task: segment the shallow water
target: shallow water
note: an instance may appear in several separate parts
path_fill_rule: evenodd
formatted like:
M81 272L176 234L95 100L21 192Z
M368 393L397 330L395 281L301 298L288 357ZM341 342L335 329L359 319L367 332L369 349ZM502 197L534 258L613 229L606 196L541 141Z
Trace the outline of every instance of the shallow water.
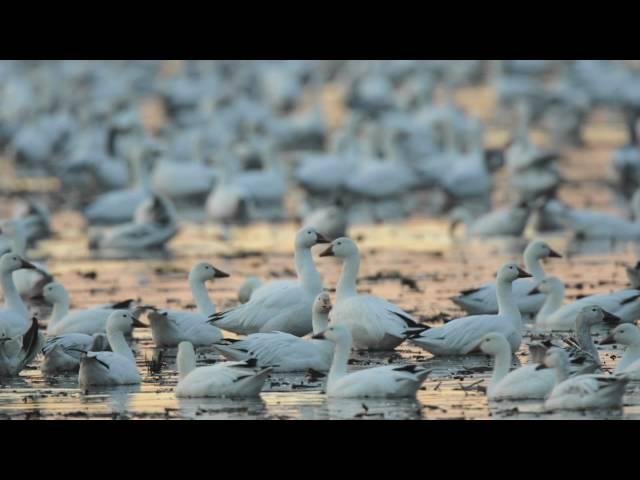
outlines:
M433 371L415 400L328 400L322 393L323 379L313 379L305 374L272 374L259 400L176 399L173 392L176 383L175 348L162 351L160 372L151 372L151 361L160 354L153 346L149 329L142 328L133 333L138 365L144 376L142 386L80 391L74 377L45 379L38 370L39 360L16 379L4 380L0 389L0 414L1 418L208 419L346 419L350 418L379 419L598 418L640 418L640 385L630 385L623 412L583 412L548 415L542 412L541 402L488 404L483 390L491 374L491 362L485 355L436 359L419 348L405 343L394 352L355 354L351 369L391 363L421 362ZM248 274L266 279L293 277L292 253L283 247L292 244L295 225L259 225L230 231L230 243L219 241L216 227L192 225L186 228L162 257L128 260L91 258L79 233L41 242L33 256L45 255L51 272L70 289L73 308L132 298L160 307L194 309L186 278L191 264L204 259L232 275L209 284L209 292L220 310L237 304L236 291ZM413 221L401 226L359 227L352 231L364 252L358 289L385 297L432 325L442 321L442 316L455 317L462 312L448 299L458 291L491 279L502 262L516 260L527 239L459 242L448 241L445 224L438 221ZM546 237L550 244L561 252L575 252L564 259L546 261L546 270L565 279L568 298L622 288L628 283L622 265L635 262L636 247L620 244L619 251L605 255L584 253L563 236ZM327 287L334 289L341 265L333 258L321 258L317 262ZM199 366L219 359L205 349L198 352ZM607 348L602 355L605 366L612 367L618 351ZM57 216L56 223L72 224L77 220L70 213ZM527 362L527 349L524 345L516 356L519 362ZM44 325L48 314L45 308L35 310ZM605 333L603 329L595 331L596 339Z

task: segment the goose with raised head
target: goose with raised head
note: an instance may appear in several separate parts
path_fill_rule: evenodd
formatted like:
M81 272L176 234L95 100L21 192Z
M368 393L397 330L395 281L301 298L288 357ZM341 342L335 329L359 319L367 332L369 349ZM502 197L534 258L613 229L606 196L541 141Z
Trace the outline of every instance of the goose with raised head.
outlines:
M620 322L625 323L633 322L640 314L640 290L634 289L627 289L607 294L597 294L584 297L570 304L562 305L564 298L564 286L561 281L551 278L545 278L539 285L537 289L548 293L544 304L536 318L536 327L552 330L572 330L575 325L577 315L585 306L596 305L618 317Z
M216 307L209 297L205 283L216 278L228 278L228 274L205 262L201 262L194 266L189 275L189 283L198 311L194 312L167 310L153 310L148 313L152 337L157 347L176 347L181 341L188 341L195 346L203 346L210 345L221 340L223 336L222 332L216 327L207 322L208 317L216 313Z
M303 337L312 331L312 306L316 297L323 289L322 279L315 266L310 248L319 243L329 243L326 239L313 229L300 229L296 235L295 244L295 261L298 280L282 280L270 282L260 287L253 292L249 301L232 309L211 315L208 321L219 328L239 334L248 334L261 332L280 331Z
M30 361L34 359L41 347L44 340L42 335L38 332L38 324L37 319L33 318L27 331L22 334L15 336L10 336L6 333L12 329L0 323L0 377L10 377L18 375Z
M546 353L542 364L535 367L539 369L551 368L555 370L556 384L546 400L544 405L546 410L578 410L598 408L602 409L623 408L623 397L629 378L623 375L600 375L596 374L582 375L569 378L569 359L567 354L563 349L551 348Z
M626 346L625 352L622 358L617 364L614 373L623 373L630 374L631 379L640 379L640 328L633 324L622 324L617 326L611 331L609 335L599 342L600 345L607 345L616 343Z
M467 355L476 347L483 336L489 333L496 332L503 334L507 339L513 352L519 349L522 339L522 331L523 327L521 315L512 293L512 283L519 278L528 278L532 276L512 263L507 263L500 268L497 275L496 286L498 309L498 314L475 315L454 319L442 326L435 328L431 328L417 335L411 336L410 341L414 343L435 355Z
M423 331L427 327L419 325L412 316L397 306L379 297L371 295L362 295L357 292L357 279L360 262L360 254L357 244L349 238L343 236L333 241L329 247L319 255L322 257L335 256L343 261L343 267L337 288L336 304L331 311L329 318L332 325L345 325L351 332L354 347L358 349L375 350L392 350L402 343L408 335Z
M79 369L82 354L89 351L104 351L110 348L106 335L102 333L98 333L91 335L79 333L69 333L54 337L48 339L41 351L44 357L40 367L42 373L46 376L68 373L77 373Z
M510 371L512 355L510 344L503 334L495 332L486 334L472 352L480 351L494 358L493 373L487 388L487 397L492 400L515 399L544 399L555 386L555 376L553 372L547 369L539 370L535 362Z
M333 344L324 340L305 339L283 332L254 333L239 341L229 341L227 345L214 345L215 349L230 360L247 360L255 357L258 366L272 366L274 372L286 372L305 371L310 369L321 372L329 370L333 353ZM313 305L312 321L314 334L318 334L326 329L328 325L328 314L331 309L331 300L328 292L322 292L316 298Z
M23 302L15 285L13 278L13 273L21 269L35 269L36 267L18 255L10 252L3 255L0 259L0 282L4 295L4 303L3 307L0 311L0 326L4 328L4 333L7 338L15 338L23 335L28 331L31 326L30 316L27 308Z
M46 285L43 290L43 297L45 301L53 306L53 308L47 328L47 335L51 337L59 336L63 334L74 333L82 333L88 335L106 332L107 321L109 316L116 310L129 310L132 303L131 300L104 306L85 309L69 310L70 304L70 300L68 292L62 284L53 282Z
M272 368L256 368L256 359L234 362L221 362L213 365L196 368L196 357L194 347L188 342L181 342L178 348L177 361L179 376L179 381L175 391L176 396L180 398L225 397L258 397Z
M513 282L512 287L513 295L522 314L535 314L543 305L545 298L544 293L535 293L536 286L545 278L545 273L541 263L542 258L561 258L560 254L553 250L545 241L535 240L528 245L523 254L525 267L532 275L532 279L520 279ZM471 314L497 313L498 309L496 294L496 283L492 282L475 289L462 291L461 295L451 298L453 302Z
M137 318L133 316L131 312L123 311L113 311L107 320L106 333L111 352L96 352L92 351L82 352L78 375L78 380L81 387L97 385L132 385L141 383L141 377L136 364L135 357L125 338L125 333L130 331L135 326L146 326L139 322Z
M326 392L329 397L348 398L380 398L391 398L414 397L422 384L426 379L430 371L417 365L392 365L359 370L352 372L347 372L347 366L352 347L352 336L348 327L344 325L332 325L322 332L313 336L312 339L327 340L335 344L335 350L326 385Z

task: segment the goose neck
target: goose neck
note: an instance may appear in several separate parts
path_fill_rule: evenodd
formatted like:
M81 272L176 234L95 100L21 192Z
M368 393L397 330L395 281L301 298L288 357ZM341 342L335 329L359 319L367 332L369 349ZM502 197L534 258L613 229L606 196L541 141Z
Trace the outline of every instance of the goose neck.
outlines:
M183 379L196 368L196 360L195 353L193 347L188 348L180 348L178 354L177 359L177 363L180 381Z
M325 330L328 326L328 314L323 312L317 312L314 310L312 314L312 319L313 335L317 334Z
M296 247L295 254L296 271L304 289L309 293L315 295L321 292L323 288L322 279L315 266L310 248Z
M107 337L112 351L117 354L125 357L131 361L135 363L135 358L132 352L125 339L124 335L122 331L107 327Z
M360 256L357 254L345 258L341 275L337 287L337 302L357 295L357 284L356 284L360 261Z
M593 338L591 334L591 326L580 317L576 318L576 334L578 342L581 348L590 354L599 365L600 361L597 349L593 341Z
M68 294L66 293L55 301L49 323L49 328L56 324L69 313L70 302Z
M540 310L536 316L536 322L541 322L561 307L563 303L564 299L564 287L563 283L558 285L553 285L550 292L546 296L544 303Z
M0 283L4 292L5 302L4 304L5 308L12 310L17 310L27 318L28 316L28 311L21 298L16 288L13 278L13 272L3 272L0 278Z
M514 320L519 331L521 330L522 324L522 320L520 311L513 297L512 290L512 282L498 279L496 288L497 290L498 314L502 316L508 316Z
M555 367L556 385L561 383L568 379L569 373L568 360L565 360Z
M351 351L351 342L349 338L342 338L336 343L333 358L327 382L327 388L330 389L331 385L347 374L347 367L348 361Z
M205 282L197 280L193 275L190 275L189 280L190 287L197 307L199 312L206 316L213 315L216 311L216 307L215 305L209 296L208 291L206 287Z
M509 345L505 344L494 357L494 363L493 372L490 383L490 388L495 387L509 372L511 364L511 353Z
M541 262L541 258L532 251L527 249L524 253L523 258L525 266L528 272L532 274L533 280L538 282L543 280L545 277L545 273Z

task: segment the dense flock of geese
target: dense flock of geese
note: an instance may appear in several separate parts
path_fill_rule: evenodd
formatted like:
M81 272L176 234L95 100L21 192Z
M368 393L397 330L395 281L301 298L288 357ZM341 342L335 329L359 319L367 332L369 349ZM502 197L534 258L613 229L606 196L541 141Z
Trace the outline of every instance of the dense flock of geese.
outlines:
M205 284L230 275L205 262L195 264L187 278L197 309L193 311L168 310L131 301L71 311L69 294L42 263L30 261L27 247L52 233L50 212L31 198L23 209L0 225L0 280L5 302L0 314L0 377L15 376L41 356L40 368L47 377L77 373L79 387L139 384L142 380L130 342L133 328L148 326L157 348L177 348L178 397L257 396L272 372L312 371L326 373L325 393L330 397L413 397L429 375L429 363L349 370L351 350L392 351L406 341L436 356L491 355L495 361L487 392L489 399L538 399L549 409L621 408L628 381L640 377L640 333L634 322L640 315L640 269L630 269L631 288L566 302L564 281L545 273L542 261L562 257L543 240L530 241L523 254L524 269L512 262L501 266L494 281L458 294L451 300L469 315L438 325L428 325L383 298L357 292L360 248L347 234L351 225L399 221L417 213L448 217L452 236L462 224L468 237L520 237L529 228L538 233L568 231L580 239L640 240L639 70L621 62L595 61L409 61L165 62L1 62L0 72L0 146L20 174L55 176L67 194L51 203L80 210L86 220L89 250L131 255L165 248L177 236L190 208L221 227L296 219L301 224L293 246L297 278L266 282L251 276L238 293L241 303L228 311L217 311ZM561 147L584 145L584 125L596 107L623 116L629 141L614 152L606 183L623 215L570 207L556 194L569 181L560 174ZM485 148L486 124L464 111L454 100L454 89L484 82L497 91L500 121L513 125L511 142L501 149ZM590 330L601 323L612 328L602 344L617 343L627 347L613 374L605 374ZM334 256L343 264L333 302L315 263L311 248L326 243L320 257ZM43 300L53 308L44 332L30 315L29 304ZM503 170L508 180L507 203L498 208L492 204L497 173ZM197 368L196 349L212 349L227 360ZM533 126L548 131L553 147L538 146L529 135ZM531 363L510 372L512 355L527 348ZM293 211L285 200L292 190L300 194ZM332 112L331 96L342 96L340 111ZM559 337L554 331L572 331L571 338Z
M631 379L640 379L640 329L633 324L640 312L640 290L632 289L589 296L565 305L552 289L564 287L557 277L546 277L540 260L562 257L542 240L531 241L524 253L525 263L535 274L527 272L514 263L503 264L494 281L452 299L471 314L440 325L420 324L410 313L380 297L358 293L356 286L361 256L356 242L346 236L330 241L312 228L302 228L295 237L296 280L273 280L252 290L246 303L218 313L204 283L230 276L207 262L196 263L189 275L189 284L198 309L194 312L169 310L128 302L69 311L69 295L62 284L53 281L43 287L43 299L54 307L45 333L40 331L36 319L31 319L14 281L15 272L37 271L37 267L12 251L0 257L0 279L6 303L0 313L0 374L14 377L41 353L40 369L47 378L77 373L79 387L134 385L143 381L128 341L134 327L149 327L156 347L177 348L176 360L179 378L175 391L177 397L249 397L259 395L270 373L315 371L326 374L325 394L339 398L414 397L429 374L428 362L349 370L348 364L352 350L391 351L406 341L420 347L433 355L459 358L480 353L494 357L493 373L486 391L490 400L542 399L547 410L603 408L621 408L627 384ZM590 330L601 323L612 328L601 344L617 343L628 348L612 374L605 374ZM334 256L343 263L334 305L311 255L312 246L328 244L318 257ZM521 349L526 334L535 333L529 345L530 363L511 371L512 355ZM226 359L205 367L196 367L196 348L210 348ZM552 332L572 330L574 335L567 341ZM143 311L148 313L149 326L138 320ZM225 338L224 331L240 334L242 338Z

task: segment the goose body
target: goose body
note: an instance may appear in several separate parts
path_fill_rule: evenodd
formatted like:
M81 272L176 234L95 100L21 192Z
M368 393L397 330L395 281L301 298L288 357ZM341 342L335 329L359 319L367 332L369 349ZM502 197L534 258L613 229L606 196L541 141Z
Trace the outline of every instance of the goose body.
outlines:
M42 349L42 353L44 357L40 367L43 374L49 376L64 373L77 373L79 369L81 357L84 352L93 351L102 351L108 348L108 340L104 334L98 334L90 335L79 333L61 334L56 337L49 338Z
M328 377L326 388L326 392L329 397L342 398L392 398L415 397L417 391L428 376L429 371L416 365L390 366L384 366L360 370L347 373L347 365L352 346L352 338L349 329L343 325L334 325L329 327L323 332L312 338L328 340L335 343L335 351Z
M163 310L153 311L148 314L153 340L157 347L176 347L181 341L187 341L196 346L210 345L223 339L222 333L217 327L207 323L208 316L215 314L216 310L215 304L210 300L205 284L206 281L216 278L225 278L230 276L207 263L203 262L194 266L189 275L191 290L198 308L198 312L192 312L169 310Z
M331 325L343 325L349 328L355 348L370 350L392 350L405 340L409 334L424 330L409 314L397 306L381 298L370 295L362 295L357 293L356 284L360 261L359 249L354 241L346 237L342 237L333 241L329 247L319 256L335 256L344 260L344 265L337 288L337 296L336 303L329 316Z
M315 298L323 289L322 280L314 265L310 250L312 246L318 243L327 243L326 239L312 229L301 229L296 236L295 252L296 270L298 274L298 281L283 280L263 285L253 292L249 301L230 310L209 316L209 322L221 329L244 335L261 332L280 331L299 336L304 336L312 331L312 306Z
M228 345L215 345L214 348L230 360L246 360L250 358L255 358L258 366L264 367L271 366L275 372L305 371L311 369L322 372L329 370L333 354L333 344L327 341L301 338L287 333L278 332L252 334L241 340L233 342ZM317 297L313 306L313 331L316 335L328 327L328 313L331 308L331 302L328 293L322 292Z
M543 241L537 240L530 243L525 250L523 257L526 269L534 276L530 279L518 279L512 283L512 293L521 313L530 315L538 312L543 304L546 296L542 293L533 293L537 285L545 276L540 260L544 258L562 257ZM484 285L479 288L466 291L451 300L469 313L476 314L497 313L498 309L495 281Z
M30 322L30 326L27 331L20 335L11 337L6 334L7 330L4 325L0 324L0 377L12 377L17 375L23 370L25 366L35 358L44 341L44 337L39 333L37 320L35 318Z
M568 378L568 356L562 349L552 348L546 352L543 364L537 368L555 368L557 383L546 400L544 405L546 410L570 410L622 408L623 397L629 378L623 376L590 374Z
M178 398L225 397L258 397L272 368L255 368L255 361L222 362L209 366L196 368L195 352L192 345L188 342L180 342L177 359L180 378L175 392Z
M519 349L522 339L522 320L520 312L512 296L511 283L518 278L526 278L532 276L513 264L506 264L499 271L497 277L497 291L499 310L497 315L476 315L455 319L440 327L431 328L413 337L409 340L435 355L465 355L471 352L485 335L494 332L501 333L508 341L513 352Z
M502 334L493 332L484 336L478 346L481 351L494 357L493 374L487 389L488 398L493 400L514 399L544 399L555 386L555 377L554 372L548 369L537 369L538 364L529 364L516 369L509 372L512 355L511 349L508 341Z
M129 312L123 311L113 311L107 320L107 338L112 352L87 352L81 356L78 374L78 380L81 387L96 386L134 385L141 383L141 377L137 368L134 355L124 337L124 333L131 330L139 321Z

